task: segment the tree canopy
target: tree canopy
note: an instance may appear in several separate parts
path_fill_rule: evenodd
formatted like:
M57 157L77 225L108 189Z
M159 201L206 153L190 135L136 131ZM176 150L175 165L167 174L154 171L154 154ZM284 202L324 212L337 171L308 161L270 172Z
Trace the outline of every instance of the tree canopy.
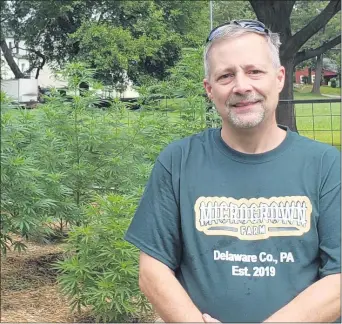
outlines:
M96 1L92 0L78 1L56 1L52 0L42 1L33 0L31 1L16 0L4 2L1 7L2 17L1 23L4 30L11 31L17 40L24 39L30 53L35 54L31 56L32 66L39 66L35 60L41 62L42 56L50 65L61 67L67 62L77 59L86 60L89 65L98 69L97 76L105 83L123 83L125 72L132 81L139 83L147 77L159 79L165 78L167 69L173 66L180 57L181 49L184 44L195 46L201 41L201 31L209 28L202 23L206 10L207 4L202 1L112 1L108 0Z

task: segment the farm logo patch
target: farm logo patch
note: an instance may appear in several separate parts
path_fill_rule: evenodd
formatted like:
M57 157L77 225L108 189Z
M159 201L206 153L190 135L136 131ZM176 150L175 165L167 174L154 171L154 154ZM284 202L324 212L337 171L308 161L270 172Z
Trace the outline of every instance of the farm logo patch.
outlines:
M243 240L255 240L266 239L270 237L283 236L298 236L302 235L310 230L311 222L312 205L308 197L302 196L289 196L285 197L273 197L268 199L264 198L241 199L237 200L233 198L221 197L202 197L198 198L194 206L197 230L203 232L207 235L224 235L237 237Z

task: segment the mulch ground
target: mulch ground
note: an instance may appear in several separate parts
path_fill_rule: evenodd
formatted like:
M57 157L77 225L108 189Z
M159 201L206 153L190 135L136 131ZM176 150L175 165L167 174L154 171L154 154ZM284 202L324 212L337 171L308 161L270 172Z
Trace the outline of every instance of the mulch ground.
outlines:
M24 242L28 247L27 251L20 253L11 251L7 253L6 258L1 256L1 322L10 323L26 322L31 323L35 322L39 323L48 322L79 323L94 322L90 312L85 310L82 314L72 314L68 305L66 298L60 294L56 279L57 272L52 268L51 264L61 258L63 254L63 244L44 245L32 242Z
M83 309L80 314L71 312L67 299L60 292L56 281L57 273L51 266L54 262L62 258L64 250L63 244L44 244L24 241L28 248L25 252L20 253L12 251L8 252L6 257L1 256L1 323L95 323L95 319L92 315L90 309ZM158 316L152 315L141 321L145 322L154 322Z

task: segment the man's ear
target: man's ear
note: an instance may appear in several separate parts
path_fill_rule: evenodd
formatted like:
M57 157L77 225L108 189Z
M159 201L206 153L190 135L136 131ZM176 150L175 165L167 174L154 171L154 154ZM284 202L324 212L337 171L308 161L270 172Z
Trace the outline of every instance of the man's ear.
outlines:
M282 90L284 86L285 80L285 68L282 66L281 66L278 71L277 79L278 81L278 92L280 93Z
M207 94L208 97L211 101L212 99L212 86L211 86L209 81L207 80L209 79L204 79L203 81L203 85Z

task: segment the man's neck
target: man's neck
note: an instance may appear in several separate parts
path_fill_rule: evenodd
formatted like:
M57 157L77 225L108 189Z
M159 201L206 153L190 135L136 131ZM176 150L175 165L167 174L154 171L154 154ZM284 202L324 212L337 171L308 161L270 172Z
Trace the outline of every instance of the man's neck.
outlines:
M276 148L282 143L286 136L286 131L282 129L277 126L276 121L271 124L259 125L256 127L249 129L240 129L234 128L229 125L223 124L221 132L222 139L228 146L237 151L248 154L258 154L267 152Z

